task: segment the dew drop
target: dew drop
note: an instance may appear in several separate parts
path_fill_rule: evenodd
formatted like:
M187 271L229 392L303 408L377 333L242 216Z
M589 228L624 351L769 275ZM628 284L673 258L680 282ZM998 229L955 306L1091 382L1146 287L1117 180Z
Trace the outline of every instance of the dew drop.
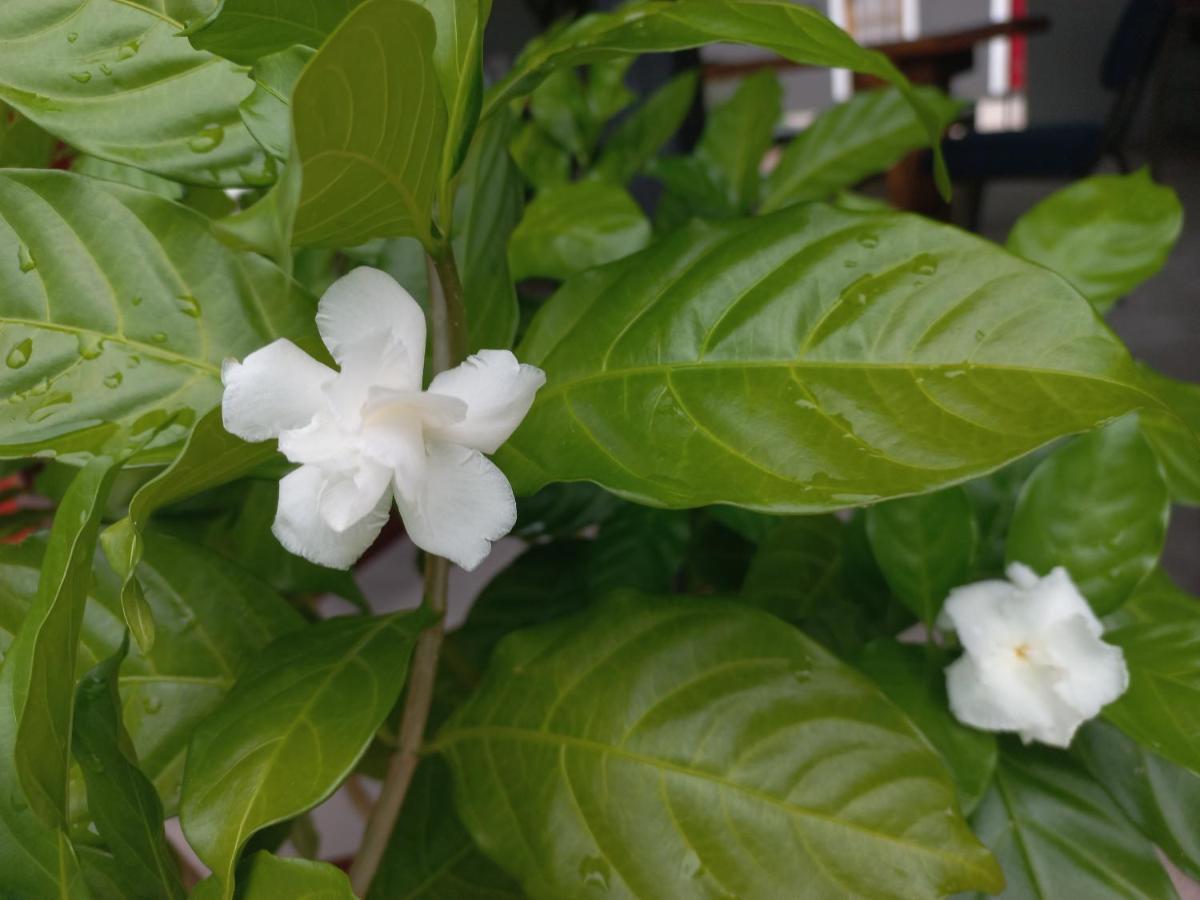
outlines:
M39 396L48 392L50 385L49 380L44 378L29 389L28 394L32 396Z
M27 416L27 421L31 424L36 424L42 422L60 412L73 400L72 394L65 392L59 392L47 395Z
M112 76L112 71L111 67L104 63L99 66L100 71L106 76Z
M143 301L143 299L139 294L131 298L131 306L137 307L141 305Z
M192 318L200 318L201 314L201 310L199 302L194 296L188 295L182 295L178 298L180 311Z
M19 369L25 366L31 357L33 348L33 344L31 339L27 338L17 344L11 349L6 358L6 365L11 369Z
M966 374L966 371L962 369L945 370L944 375L946 379L954 379L962 376Z
M128 359L128 363L127 367L131 369L136 368L140 365L141 361L140 356L136 355L131 355Z
M858 243L863 247L867 249L872 249L878 246L879 242L878 236L874 234L863 234L857 238Z
M856 268L858 264L856 260L850 259L846 259L843 264L845 268L850 269Z
M103 381L104 386L110 389L116 389L123 383L123 373L116 371L105 377Z
M148 695L143 700L142 706L146 713L153 715L162 710L162 698L156 695Z
M81 755L80 760L81 764L90 771L100 773L104 771L104 766L99 757L94 754L88 753Z
M985 340L986 336L985 332L982 330L977 330L975 333L975 340L978 342L982 342Z
M218 124L210 124L201 129L199 133L188 141L188 146L193 152L200 153L211 152L222 143L224 136L224 128Z
M24 273L28 273L37 267L37 263L30 250L25 244L18 244L18 263L20 271Z
M90 71L84 70L83 71L70 73L70 77L74 80L80 83L86 83L90 81L92 77Z
M28 807L28 803L22 791L18 787L10 796L10 805L13 810L18 813L24 812Z
M937 273L938 269L937 263L931 256L925 255L918 258L917 264L915 268L916 273L923 276L931 276Z
M578 871L586 886L604 891L609 890L610 865L601 857L589 856L581 860Z
M79 36L78 32L72 32L68 33L67 37L67 41L72 44L76 42Z
M58 455L57 451L50 449L43 449L33 453L32 457L36 459L52 460L56 459Z
M78 347L80 356L85 360L94 360L103 354L103 341L95 335L87 334L80 334L78 338Z
M153 342L163 344L167 342L167 335L162 331L154 333L151 337Z
M118 49L117 56L117 60L125 60L131 58L137 54L140 48L141 41L136 39L127 42Z
M690 879L699 877L703 872L701 862L697 854L693 851L689 851L682 860L680 870L681 877Z

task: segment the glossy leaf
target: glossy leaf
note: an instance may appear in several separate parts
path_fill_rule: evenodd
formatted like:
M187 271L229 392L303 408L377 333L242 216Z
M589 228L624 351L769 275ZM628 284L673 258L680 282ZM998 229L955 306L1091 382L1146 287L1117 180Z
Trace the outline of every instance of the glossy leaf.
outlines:
M844 526L832 516L784 517L763 539L751 563L740 594L744 600L788 621L797 622L816 607L848 601L844 583Z
M1139 414L1142 433L1156 453L1163 467L1172 500L1176 502L1200 507L1200 385L1173 380L1143 367L1143 375L1149 385L1166 404L1169 410L1145 410Z
M521 537L534 538L545 536L563 537L576 536L583 528L601 523L621 506L621 500L593 484L581 483L549 485L531 496L518 498L518 520L513 533Z
M646 246L650 239L650 224L640 208L624 189L605 181L587 180L543 191L528 205L509 242L509 262L515 280L538 276L563 280L584 270L630 255Z
M1194 878L1200 878L1200 821L1194 812L1200 807L1200 776L1170 763L1135 743L1115 728L1101 721L1088 724L1079 734L1075 747L1092 776L1101 783L1137 828L1178 866Z
M1183 210L1174 190L1155 183L1146 168L1128 175L1100 175L1078 181L1044 199L1019 219L1009 235L1007 245L1010 250L1063 276L1102 312L1160 270L1182 230Z
M1008 534L1006 560L1022 562L1043 575L1055 566L1063 565L1099 616L1116 609L1154 568L1164 544L1170 501L1156 456L1138 430L1137 419L1130 417L1064 445L1040 463L1023 487Z
M1105 625L1111 629L1133 624L1187 623L1200 614L1200 598L1185 593L1161 568L1157 568L1141 582L1125 604L1104 618Z
M240 900L273 900L285 896L291 900L355 900L347 875L330 864L303 859L287 859L260 852L251 858L244 888L239 894Z
M881 870L909 897L943 894L970 887L997 888L999 873L954 811L953 788L941 762L903 716L866 681L790 627L762 613L724 601L617 594L574 618L510 636L498 649L483 685L438 735L435 745L452 763L459 813L480 848L518 878L529 897L562 900L602 893L614 897L657 896L668 883L675 897L871 894Z
M1130 687L1120 698L1104 710L1103 715L1132 738L1156 753L1200 775L1200 608L1189 616L1181 614L1175 619L1159 623L1149 622L1122 627L1105 634L1105 640L1122 648L1130 674Z
M182 200L185 193L184 185L131 166L112 162L92 156L82 154L75 157L71 164L70 171L90 177L152 192L171 200Z
M0 98L55 136L86 153L190 183L218 185L266 184L275 180L274 166L250 135L238 116L238 105L252 87L242 71L225 60L197 50L176 36L184 24L151 5L69 0L7 0L0 9Z
M591 148L585 135L586 121L588 113L583 86L574 69L560 69L550 73L529 95L529 111L532 121L556 144L576 159L586 164Z
M140 769L122 721L122 707L117 678L128 648L126 641L114 656L100 662L82 678L76 691L76 717L72 750L81 767L87 788L88 808L102 839L112 852L125 896L142 900L174 900L185 897L177 863L163 832L163 806L153 785Z
M448 117L430 53L435 41L434 20L426 10L409 0L365 0L337 28L302 72L293 95L293 124L303 176L293 235L295 243L351 246L375 237L414 236L430 244L430 215Z
M627 504L604 522L593 545L584 581L594 597L619 588L632 588L649 593L668 593L672 588L683 561L690 533L689 519L686 513Z
M217 16L189 36L192 45L201 50L207 50L244 65L251 65L261 58L296 45L317 48L325 39L361 0L321 0L311 3L280 3L275 0L224 0Z
M523 900L524 896L513 881L477 848L454 812L449 769L440 758L423 759L407 795L401 815L366 900Z
M906 214L852 212L812 203L760 218L720 224L694 223L643 253L572 279L538 313L518 351L521 360L544 368L548 377L523 425L496 456L521 494L555 480L590 480L634 500L673 507L727 503L776 512L814 512L935 489L989 471L1061 435L1092 427L1132 408L1157 402L1141 390L1130 356L1081 298L1059 279L963 232Z
M238 105L242 120L256 140L277 159L286 162L291 146L291 116L290 109L292 92L303 68L313 56L313 50L302 46L295 46L263 57L255 63L251 74L255 84L254 90Z
M729 206L739 214L747 214L757 205L761 178L759 172L763 157L772 144L775 128L781 116L782 89L774 70L766 69L744 79L730 99L713 109L707 120L704 132L695 150L695 155L714 175L714 179L723 189Z
M686 71L672 79L648 97L640 106L621 121L605 143L593 171L597 175L619 184L625 184L645 167L681 126L694 101L698 80L696 71Z
M929 141L928 132L904 96L896 88L862 91L851 99L824 111L808 127L789 142L777 165L768 176L763 191L762 211L772 211L796 203L829 198L838 191L852 187L868 177L884 171L906 154L927 145ZM953 121L963 105L930 86L913 89L932 113L940 131Z
M971 504L965 491L959 487L935 493L891 501L871 507L866 512L866 528L873 553L892 591L928 627L932 627L950 590L968 582L978 540L977 525Z
M536 122L528 121L522 123L512 140L510 150L515 163L529 186L538 191L568 183L570 178L571 160L570 155L546 134Z
M1151 845L1129 822L1104 790L1064 754L1036 747L1022 748L1005 743L996 774L996 783L971 820L977 834L998 855L1008 885L1000 896L1012 900L1058 900L1069 897L1085 897L1097 900L1126 900L1131 897L1174 898L1174 890Z
M417 613L373 618L355 617L326 620L282 639L267 647L239 680L225 702L201 724L190 743L180 816L189 844L220 880L227 896L232 896L234 871L242 845L257 829L305 812L330 795L352 769L396 701L404 683L409 654L425 618Z
M820 66L843 67L874 76L903 90L925 125L930 143L937 144L941 133L937 115L882 54L862 48L817 10L785 0L755 0L752 4L735 0L645 0L626 4L616 12L585 16L534 45L518 59L509 75L492 89L485 101L484 117L530 90L555 69L633 54L681 50L719 41L762 46L792 61ZM944 192L948 192L949 182L939 155L934 172Z
M241 357L278 336L288 336L315 350L314 304L291 280L259 256L231 251L214 238L207 219L153 194L64 172L11 171L0 174L0 243L16 250L0 259L0 292L5 298L0 317L0 354L8 363L0 372L0 393L13 399L0 413L0 455L14 457L40 452L80 453L96 449L114 430L114 423L130 427L134 442L141 442L149 429L161 430L143 458L168 460L197 419L218 404L221 395L220 364L230 356Z
M961 810L967 815L976 807L989 787L998 758L995 735L962 725L950 712L945 686L944 668L947 662L946 657L925 647L901 644L891 639L883 639L871 643L854 660L856 666L871 678L875 683L917 726L941 755L955 777Z

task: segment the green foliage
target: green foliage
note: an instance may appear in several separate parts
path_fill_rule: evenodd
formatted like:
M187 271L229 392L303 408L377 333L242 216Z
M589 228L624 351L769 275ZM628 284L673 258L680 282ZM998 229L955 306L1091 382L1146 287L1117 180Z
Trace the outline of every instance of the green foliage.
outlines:
M1143 376L1148 384L1167 405L1167 410L1149 409L1139 413L1142 434L1154 450L1163 468L1173 502L1200 507L1200 391L1200 386L1168 378L1143 367Z
M281 4L272 0L224 0L217 16L190 32L189 39L194 47L211 52L245 65L251 65L261 58L285 50L294 45L316 48L361 0L325 0L310 4Z
M265 851L259 851L246 862L243 883L239 886L238 900L273 900L285 896L291 900L354 900L355 896L344 873L332 865L303 859L277 857ZM220 883L215 875L200 883L192 896L198 900L216 900L222 896Z
M290 106L292 92L303 68L313 56L313 50L300 46L294 46L263 57L255 62L252 73L256 88L240 103L239 109L242 119L255 139L276 158L286 161L291 147Z
M677 76L653 93L633 112L620 122L605 144L594 169L596 175L623 185L641 171L678 129L686 116L694 100L698 79L695 71L688 71Z
M1182 230L1183 210L1173 190L1156 184L1146 169L1129 175L1099 175L1074 183L1044 200L1020 218L1007 239L1008 249L1063 276L1101 312L1107 311L1115 302L1160 270Z
M694 156L708 172L711 180L721 188L726 202L735 215L748 213L757 205L760 180L759 170L762 160L774 137L774 131L781 115L782 89L773 71L769 69L744 79L730 100L713 110Z

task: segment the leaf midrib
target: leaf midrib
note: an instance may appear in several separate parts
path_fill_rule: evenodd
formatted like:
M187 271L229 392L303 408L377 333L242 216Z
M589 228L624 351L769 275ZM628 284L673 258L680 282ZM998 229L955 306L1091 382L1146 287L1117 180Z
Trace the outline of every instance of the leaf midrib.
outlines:
M962 865L969 858L949 854L928 846L912 843L812 809L798 806L752 787L735 782L714 773L592 740L562 733L502 726L454 727L440 735L428 748L431 752L442 752L456 743L474 739L486 743L493 738L505 739L517 742L538 743L562 748L568 746L603 755L612 755L647 767L709 782L743 794L768 805L775 806L790 814L865 835L870 838L928 856ZM990 875L987 870L967 862L973 870Z
M220 369L213 364L164 350L151 344L147 344L120 334L112 334L94 329L40 320L0 316L0 324L21 326L70 334L92 336L104 341L122 344L136 350L140 354L163 362L190 367L220 378Z

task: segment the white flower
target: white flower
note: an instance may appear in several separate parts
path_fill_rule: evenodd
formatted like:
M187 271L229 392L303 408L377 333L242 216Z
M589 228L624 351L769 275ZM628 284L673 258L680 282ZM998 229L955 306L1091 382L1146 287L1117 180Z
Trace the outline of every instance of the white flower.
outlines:
M1121 649L1101 641L1102 626L1064 568L1056 567L1043 579L1018 562L1007 568L1008 581L988 580L953 589L937 622L941 628L956 630L966 653L946 669L951 710L960 721L983 730L1018 732L1026 743L1032 740L1067 748L1077 728L1124 692L1130 680Z
M506 477L482 454L494 452L518 426L546 378L539 368L520 364L509 350L483 350L454 369L438 374L422 392L426 327L424 313L411 296L386 273L363 266L335 282L321 298L316 321L323 340L340 367L340 373L320 363L283 338L238 361L228 360L223 369L223 419L226 430L250 442L278 438L280 451L299 467L282 479L273 533L289 551L323 565L347 569L371 545L387 520L394 494L409 537L418 546L471 570L489 554L491 542L509 533L516 519L515 499Z

